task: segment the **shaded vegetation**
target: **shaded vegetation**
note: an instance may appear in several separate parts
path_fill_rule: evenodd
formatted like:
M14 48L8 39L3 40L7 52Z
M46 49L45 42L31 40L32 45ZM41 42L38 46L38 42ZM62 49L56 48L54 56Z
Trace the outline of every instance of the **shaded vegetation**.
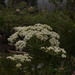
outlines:
M64 48L67 52L67 58L66 60L62 59L64 60L59 59L59 60L56 58L57 59L52 61L58 61L61 63L55 63L54 67L53 64L48 64L50 61L46 63L44 67L40 69L39 70L39 75L60 75L58 74L63 75L71 75L75 69L75 58L74 60L75 56L75 8L74 10L75 5L75 1L73 2L69 2L68 0L66 7L67 8L63 10L53 11L50 13L46 12L46 10L42 11L38 11L36 5L37 4L35 0L32 0L32 2L27 0L23 0L22 2L17 0L14 0L12 4L11 3L10 1L6 7L5 6L5 5L3 1L4 0L1 0L0 3L0 42L1 46L3 44L8 44L7 38L14 32L13 29L13 27L18 26L26 26L33 25L37 23L46 24L50 25L54 30L56 32L60 35L60 42L61 42L60 46ZM5 59L5 57L2 59L0 59L0 75L24 75L25 73L20 70L17 69L14 65L15 63L11 61L10 62ZM29 71L25 74L28 75L35 75L32 73L34 73L33 71ZM8 49L8 47L6 47L3 49L3 46L0 52L1 52L2 49L4 51L5 53ZM56 67L58 68L55 68Z

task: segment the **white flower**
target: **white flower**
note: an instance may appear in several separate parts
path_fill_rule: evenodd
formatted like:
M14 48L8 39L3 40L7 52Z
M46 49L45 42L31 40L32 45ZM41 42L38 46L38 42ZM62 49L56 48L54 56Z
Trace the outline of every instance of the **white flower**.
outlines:
M48 50L53 50L55 48L51 47L47 47Z
M15 58L11 56L8 56L7 59L11 59L11 60L15 61Z
M52 47L46 47L46 52L48 52L52 50L54 51L54 48Z
M49 40L52 46L59 46L60 42L56 39L54 38L52 38Z
M16 41L15 47L16 45L16 49L22 51L25 46L26 48L26 42L25 42L21 40L20 39L17 43Z
M43 41L43 35L38 34L37 37L39 39L42 41Z
M7 59L10 59L14 61L21 61L19 62L29 61L27 62L31 61L32 57L28 55L30 54L27 53L23 55L20 55L22 54L18 55L8 56Z
M51 37L54 38L58 38L59 40L60 37L57 33L52 31L51 33Z
M17 63L16 66L18 68L22 66L20 63Z
M62 51L58 48L60 47L54 47L54 52L58 53Z
M18 37L18 32L15 33L8 38L8 42L9 40L12 44Z
M66 55L64 54L60 55L63 57L61 58L66 58Z
M62 52L61 51L61 49L59 47L55 46L50 46L49 48L48 46L46 52L53 51L56 53Z

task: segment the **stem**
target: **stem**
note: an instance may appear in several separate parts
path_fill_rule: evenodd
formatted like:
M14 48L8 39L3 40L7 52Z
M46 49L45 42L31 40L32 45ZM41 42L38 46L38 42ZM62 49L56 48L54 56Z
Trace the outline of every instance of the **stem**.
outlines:
M38 75L37 64L35 64L35 75Z
M53 57L54 59L53 55L51 55L50 66L49 64L50 68L50 70L53 65ZM52 72L48 73L52 75L53 73Z
M34 52L34 61L35 71L35 75L38 75L37 64L37 49L34 48L33 50Z

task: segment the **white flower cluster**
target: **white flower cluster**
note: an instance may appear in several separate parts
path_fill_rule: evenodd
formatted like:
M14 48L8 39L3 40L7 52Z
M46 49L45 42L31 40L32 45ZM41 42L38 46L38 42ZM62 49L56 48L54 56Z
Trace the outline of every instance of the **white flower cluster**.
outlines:
M59 47L59 43L57 39L61 38L60 37L56 32L53 32L51 27L45 24L41 25L43 24L36 24L33 26L29 26L25 27L27 26L21 27L16 27L14 28L16 32L17 33L15 33L8 38L8 42L9 40L11 44L16 40L18 39L16 38L20 37L18 36L23 37L23 40L20 40L15 43L16 49L19 49L21 51L25 46L26 48L27 41L31 39L35 34L36 38L40 39L41 41L45 41L49 39L50 39L51 46L52 45L58 45Z
M19 49L21 52L26 45L26 42L25 42L21 40L18 40L20 41L16 42L15 46L18 51Z
M12 44L18 37L18 32L15 33L10 36L10 38L8 38L8 42L9 40Z
M22 41L21 39L19 40L15 43L16 49L19 49L20 51L24 50L22 49L25 48L29 40L34 36L37 36L35 37L41 41L43 41L43 42L47 40L48 42L49 40L50 46L51 47L47 47L46 52L50 52L48 51L53 50L55 52L62 52L63 56L62 54L62 57L66 57L65 53L66 55L66 51L63 49L59 48L59 45L60 43L58 39L61 37L55 32L51 30L53 29L49 26L45 24L36 24L33 26L28 26L20 27L16 27L14 28L16 32L17 33L15 33L8 38L8 41L12 42L11 43L15 42L13 41L18 39L16 38L22 37Z
M21 55L18 55L8 56L7 59L11 59L12 61L21 62L19 63L18 64L17 62L16 67L20 68L18 67L22 66L21 63L25 62L30 62L32 58L31 55L30 57L28 53L27 53L23 55L19 54Z
M54 38L52 38L49 40L52 46L54 46L54 45L58 47L60 43L59 41Z
M61 57L64 58L66 58L66 51L62 48L55 46L51 46L49 47L48 47L44 48L46 47L41 47L41 49L42 49L49 53L51 51L52 51L58 54L59 53L61 52L62 53Z
M22 66L21 63L17 63L16 66L18 68Z

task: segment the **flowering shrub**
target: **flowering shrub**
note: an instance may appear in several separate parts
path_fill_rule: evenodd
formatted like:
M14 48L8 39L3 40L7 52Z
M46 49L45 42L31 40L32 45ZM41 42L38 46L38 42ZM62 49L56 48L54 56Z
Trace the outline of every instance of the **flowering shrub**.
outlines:
M49 26L44 24L45 25L39 24L35 24L34 26L30 26L26 27L27 26L21 27L16 27L14 28L16 32L8 38L8 41L12 42L10 43L14 45L15 45L16 49L21 51L28 45L31 47L33 47L31 43L27 42L31 40L31 38L35 37L34 36L38 39L37 43L39 46L38 47L42 49L42 48L45 49L46 52L54 51L56 53L62 52L62 57L66 57L65 53L66 55L66 51L63 49L59 47L60 42L59 41L60 36L55 32L51 30L53 29ZM39 45L39 41L38 43L39 39L41 42L43 42L43 44L41 43ZM45 44L44 43L46 43L47 42L50 44L48 46ZM19 41L16 41L17 40ZM42 47L43 46L45 47Z
M10 44L15 46L16 48L16 50L22 51L26 51L26 47L30 52L31 50L31 54L33 58L33 62L35 63L33 63L35 66L35 75L38 75L37 72L38 59L42 57L40 56L39 58L39 54L41 50L42 51L49 54L50 55L54 56L57 55L61 56L62 58L66 58L66 51L63 49L59 47L60 42L59 41L60 36L55 32L53 31L51 27L45 24L36 24L33 26L29 26L19 27L15 27L14 29L16 32L9 37L8 40L10 43ZM14 58L15 58L15 56L13 57L6 57L9 58L12 60ZM21 65L19 62L16 66L19 67L17 66L21 66ZM25 58L23 55L21 58ZM18 59L21 61L19 57Z

